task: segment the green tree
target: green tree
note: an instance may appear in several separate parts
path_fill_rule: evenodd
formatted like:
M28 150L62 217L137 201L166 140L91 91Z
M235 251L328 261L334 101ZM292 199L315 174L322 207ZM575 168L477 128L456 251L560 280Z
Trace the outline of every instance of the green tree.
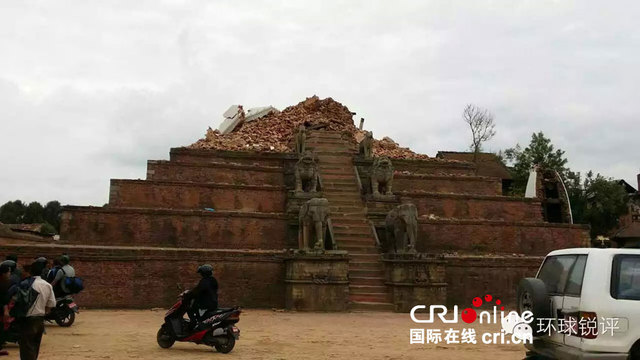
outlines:
M0 222L10 224L21 223L25 213L26 207L23 202L19 200L11 201L4 204L0 207Z
M44 221L43 215L44 209L39 202L32 202L26 207L24 216L22 222L26 224L30 224L43 223Z
M564 180L567 179L568 169L566 166L567 160L564 156L564 151L560 149L556 149L549 138L545 137L542 132L532 134L531 142L526 148L522 149L518 143L515 147L504 151L505 158L513 165L513 182L512 191L514 195L524 195L529 174L529 172L533 165L538 165L544 168L556 170Z
M611 178L605 178L599 174L594 178L591 170L585 179L584 184L585 194L587 205L585 209L584 218L591 226L591 236L594 238L599 235L603 235L607 236L617 227L618 223L619 217L628 211L627 203L628 199L627 193L623 187Z
M581 178L581 174L578 172L567 171L567 177L564 182L570 202L572 215L574 223L581 224L587 223L585 216L587 201L583 184Z
M62 207L59 201L49 201L45 206L43 211L43 215L44 221L51 225L55 228L56 232L59 232L60 226L60 220Z
M57 234L57 229L52 225L48 223L44 223L41 228L40 231L41 234L46 235L53 235Z

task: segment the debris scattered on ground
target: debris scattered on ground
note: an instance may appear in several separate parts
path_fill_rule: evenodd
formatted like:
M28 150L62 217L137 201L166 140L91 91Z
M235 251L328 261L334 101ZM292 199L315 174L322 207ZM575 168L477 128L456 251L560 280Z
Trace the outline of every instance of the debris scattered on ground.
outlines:
M218 130L208 129L204 137L188 147L198 149L211 149L241 151L276 152L292 152L294 143L293 138L300 125L304 124L307 129L321 129L346 133L351 135L355 145L364 137L364 131L358 130L353 121L353 113L345 106L331 98L321 99L314 95L298 104L287 108L280 112L271 107L254 108L245 113L241 106L235 105L225 112L225 119ZM408 148L401 147L388 136L380 140L374 140L373 145L374 155L406 159L428 159L427 155L415 153ZM259 118L259 121L250 121Z

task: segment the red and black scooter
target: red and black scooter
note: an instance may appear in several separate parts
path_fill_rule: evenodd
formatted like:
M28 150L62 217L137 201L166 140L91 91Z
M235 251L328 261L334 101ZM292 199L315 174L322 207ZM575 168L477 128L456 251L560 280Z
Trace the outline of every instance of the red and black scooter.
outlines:
M160 328L157 334L157 341L159 346L163 348L170 348L176 341L185 342L191 342L215 347L218 352L225 353L229 353L234 348L236 339L239 339L240 331L234 324L238 322L241 311L239 307L229 308L222 308L202 314L199 321L193 327L188 319L183 318L186 311L183 305L183 295L186 293L182 293L179 297L178 301L171 307L165 315L165 322Z

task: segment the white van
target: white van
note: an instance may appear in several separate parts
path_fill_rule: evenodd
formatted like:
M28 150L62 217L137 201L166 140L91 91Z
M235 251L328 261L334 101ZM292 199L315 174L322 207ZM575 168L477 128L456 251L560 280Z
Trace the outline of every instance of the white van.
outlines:
M523 278L518 285L517 304L520 313L527 310L532 311L535 319L531 326L534 330L533 342L525 346L530 350L527 359L605 359L640 360L640 249L615 249L578 248L553 251L547 255L535 278Z

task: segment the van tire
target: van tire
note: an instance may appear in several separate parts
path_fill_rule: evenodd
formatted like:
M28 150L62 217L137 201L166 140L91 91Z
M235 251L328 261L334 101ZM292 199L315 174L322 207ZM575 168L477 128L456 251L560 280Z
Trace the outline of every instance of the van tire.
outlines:
M547 292L546 286L542 280L535 278L524 278L519 281L517 292L517 309L520 315L525 311L531 311L533 314L533 320L530 327L533 329L533 336L536 337L541 336L545 334L538 325L538 319L552 319L550 298Z

